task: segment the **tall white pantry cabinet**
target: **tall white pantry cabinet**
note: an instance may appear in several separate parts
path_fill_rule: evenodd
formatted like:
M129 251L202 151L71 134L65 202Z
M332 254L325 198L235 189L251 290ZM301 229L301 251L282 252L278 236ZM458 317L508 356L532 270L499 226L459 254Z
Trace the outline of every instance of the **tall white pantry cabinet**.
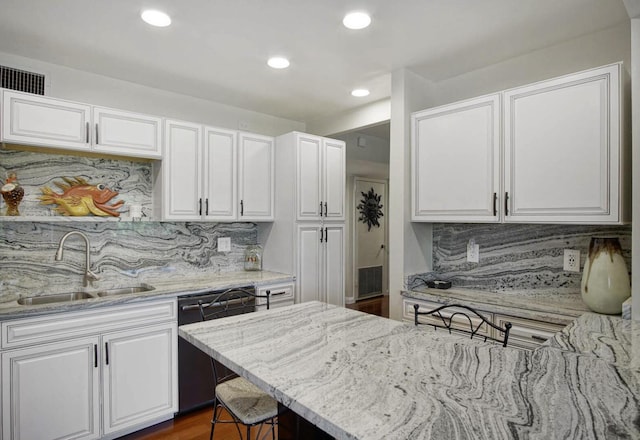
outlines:
M292 132L276 138L276 202L274 223L259 225L259 240L264 246L264 269L294 274L296 278L296 303L317 300L340 306L344 306L345 212L346 157L345 142L298 132Z

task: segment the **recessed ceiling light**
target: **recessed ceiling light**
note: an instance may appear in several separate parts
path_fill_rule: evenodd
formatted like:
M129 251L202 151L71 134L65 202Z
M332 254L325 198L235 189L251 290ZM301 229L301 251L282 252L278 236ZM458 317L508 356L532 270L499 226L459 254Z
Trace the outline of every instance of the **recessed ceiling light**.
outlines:
M355 97L365 97L369 95L370 93L370 91L366 89L355 89L350 93Z
M350 29L359 30L367 27L371 22L371 18L367 13L361 12L353 12L346 14L343 20L344 26Z
M272 57L268 60L267 64L271 67L275 69L283 69L289 67L290 63L289 60L283 57Z
M144 10L141 14L142 20L149 24L153 26L160 27L165 27L171 25L171 19L169 15L161 11L155 10Z

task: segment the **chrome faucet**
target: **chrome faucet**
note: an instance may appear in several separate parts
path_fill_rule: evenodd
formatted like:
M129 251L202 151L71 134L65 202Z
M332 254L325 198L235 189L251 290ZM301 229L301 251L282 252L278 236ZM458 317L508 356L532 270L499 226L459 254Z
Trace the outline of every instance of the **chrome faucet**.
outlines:
M88 286L90 281L96 281L100 279L96 274L91 271L90 266L90 245L88 237L84 233L77 231L72 231L65 234L61 239L59 243L58 248L55 255L55 261L61 261L63 258L63 249L65 241L69 236L76 234L83 238L85 242L85 251L86 255L85 270L85 274L83 280L83 286L86 287Z

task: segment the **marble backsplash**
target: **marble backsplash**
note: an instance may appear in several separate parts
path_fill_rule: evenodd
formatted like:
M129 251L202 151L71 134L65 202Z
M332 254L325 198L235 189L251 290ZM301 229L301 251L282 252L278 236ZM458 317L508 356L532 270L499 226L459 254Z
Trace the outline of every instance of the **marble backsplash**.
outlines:
M38 197L42 195L41 188L48 187L60 195L63 191L56 186L54 182L62 182L62 177L82 177L91 185L103 184L120 194L111 201L121 200L125 202L120 211L125 218L131 205L139 205L147 215L152 212L153 201L152 194L153 179L152 162L143 160L139 161L102 157L88 157L69 154L53 154L7 149L0 149L0 181L4 182L9 173L14 172L25 193L19 208L22 217L61 216L53 211L54 205L42 205ZM5 212L4 199L0 198L0 212L3 216Z
M61 236L72 230L84 232L90 238L92 270L102 279L94 283L95 288L118 284L134 284L152 279L199 275L242 270L245 246L257 243L257 226L252 223L228 223L158 222L149 217L153 210L153 179L152 162L103 157L2 149L0 153L0 180L4 181L10 172L15 172L26 193L20 206L21 220L0 216L0 301L3 295L26 295L81 288L84 273L85 243L78 237L70 237L65 244L64 260L57 262L53 260ZM84 218L64 219L51 208L55 205L40 205L41 187L48 186L57 193L63 193L54 183L61 181L61 177L76 177L80 177L95 185L101 183L120 194L115 200L123 200L126 204L119 210L124 221ZM142 222L126 221L131 205L140 205L147 216ZM217 252L217 237L231 237L231 252ZM4 215L6 206L0 197L0 215Z
M53 261L59 241L65 233L73 230L83 232L90 238L92 270L102 279L93 283L94 287L106 287L117 284L128 285L154 279L167 279L179 276L193 276L243 270L245 246L257 243L257 229L254 223L187 223L149 222L4 222L0 220L0 302L3 294L24 295L81 288L85 264L85 242L79 237L71 236L65 243L64 257L62 261ZM217 237L231 237L231 252L217 252Z
M433 224L433 272L411 275L406 280L408 289L425 284L420 278L429 280L436 279L451 280L454 287L503 292L544 289L567 293L579 293L582 273L563 271L564 249L578 249L581 254L580 268L584 268L591 236L619 237L627 267L631 269L631 226L555 225L481 224ZM467 243L472 239L480 246L479 263L466 262Z

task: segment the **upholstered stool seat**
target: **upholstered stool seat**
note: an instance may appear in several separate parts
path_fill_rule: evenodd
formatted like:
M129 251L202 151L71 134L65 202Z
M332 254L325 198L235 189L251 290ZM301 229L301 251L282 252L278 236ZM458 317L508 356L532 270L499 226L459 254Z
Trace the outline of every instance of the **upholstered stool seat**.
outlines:
M276 401L253 384L241 377L238 377L216 385L216 394L219 401L245 425L254 425L276 417L278 413L277 401Z

